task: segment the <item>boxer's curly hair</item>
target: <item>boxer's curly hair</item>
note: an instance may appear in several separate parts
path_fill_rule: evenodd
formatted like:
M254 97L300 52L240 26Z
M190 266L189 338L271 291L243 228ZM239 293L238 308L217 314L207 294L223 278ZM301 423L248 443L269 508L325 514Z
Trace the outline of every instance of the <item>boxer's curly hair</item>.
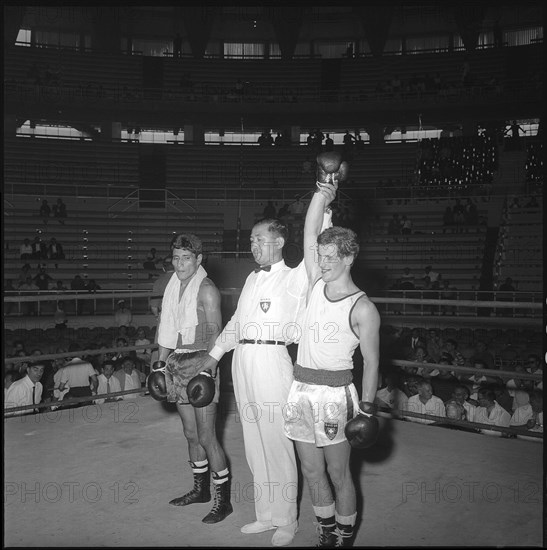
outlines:
M203 248L202 241L197 236L193 234L182 233L174 236L171 242L171 250L176 249L184 249L189 251L193 253L197 256L203 254Z
M282 237L286 243L288 239L289 233L287 226L277 218L263 218L255 223L254 226L255 227L262 225L266 225L269 232L278 237Z
M318 236L317 241L318 244L323 246L331 244L337 245L338 256L342 258L350 256L356 258L359 252L360 248L357 235L352 229L336 226L335 226L326 229Z

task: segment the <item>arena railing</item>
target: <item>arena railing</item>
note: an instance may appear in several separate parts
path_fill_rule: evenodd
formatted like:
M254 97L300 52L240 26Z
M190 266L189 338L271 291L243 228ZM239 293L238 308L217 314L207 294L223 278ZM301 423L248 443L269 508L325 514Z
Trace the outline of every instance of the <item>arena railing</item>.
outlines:
M543 314L543 295L539 292L512 292L463 290L450 292L457 293L458 299L449 299L427 298L427 294L441 291L421 290L414 291L386 291L387 296L378 296L369 298L377 305L380 312L385 314L397 312L403 315L411 315L432 316L431 309L432 305L438 312L455 309L459 313L465 312L464 316L481 317L488 318L509 310L521 317L541 318ZM102 290L92 293L85 291L78 292L68 291L61 293L54 291L9 291L4 293L4 303L19 303L19 314L21 303L33 303L38 305L38 315L40 315L40 303L72 300L83 301L93 301L93 311L97 310L96 300L112 300L112 312L118 299L127 298L131 309L133 299L140 298L150 298L153 294L151 290L134 290L130 291L110 290ZM221 289L221 294L234 297L240 293L241 289ZM518 301L519 296L526 296L529 301ZM495 298L481 301L481 297ZM399 296L390 297L398 292ZM417 298L408 298L409 294Z

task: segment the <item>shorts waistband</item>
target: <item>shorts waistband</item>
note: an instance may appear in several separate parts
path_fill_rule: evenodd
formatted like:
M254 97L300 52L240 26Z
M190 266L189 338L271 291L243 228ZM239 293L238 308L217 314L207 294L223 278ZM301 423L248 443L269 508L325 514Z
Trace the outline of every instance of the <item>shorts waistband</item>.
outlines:
M174 352L176 354L183 354L187 356L207 351L208 350L202 349L181 348L177 349L175 349Z
M296 363L295 362L293 375L295 381L315 385L325 385L333 387L337 387L346 386L352 383L353 379L352 371L348 369L342 370L311 369L303 367Z
M263 344L268 345L281 345L285 346L286 342L282 341L268 340L258 340L242 339L237 343L242 344L255 344L259 345Z

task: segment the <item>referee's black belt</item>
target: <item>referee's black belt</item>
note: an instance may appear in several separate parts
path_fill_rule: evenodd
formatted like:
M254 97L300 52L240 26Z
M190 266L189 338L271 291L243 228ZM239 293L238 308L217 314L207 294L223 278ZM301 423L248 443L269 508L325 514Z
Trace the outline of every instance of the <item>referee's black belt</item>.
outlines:
M287 344L283 341L269 340L260 340L242 339L237 343L242 344L256 344L261 345L259 344L274 345L281 345L285 346Z

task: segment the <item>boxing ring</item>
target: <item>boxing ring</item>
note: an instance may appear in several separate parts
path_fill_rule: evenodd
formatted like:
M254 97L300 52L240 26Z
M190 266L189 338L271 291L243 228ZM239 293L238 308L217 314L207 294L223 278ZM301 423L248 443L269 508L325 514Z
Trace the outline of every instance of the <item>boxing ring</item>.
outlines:
M219 407L217 429L231 466L233 513L217 525L203 525L200 520L209 512L212 503L178 507L168 505L169 500L191 489L192 482L186 445L177 412L145 395L124 401L8 418L4 422L5 471L4 540L6 546L135 546L270 547L271 532L244 536L239 529L254 518L254 498L263 498L264 491L254 484L244 455L242 422L254 420L237 415L233 394L225 391ZM352 453L352 468L358 491L358 529L354 546L542 546L543 537L543 442L508 439L395 420L386 420L379 440L373 448ZM315 546L317 538L309 493L300 483L300 495L294 487L279 487L285 498L299 499L299 529L291 546Z

